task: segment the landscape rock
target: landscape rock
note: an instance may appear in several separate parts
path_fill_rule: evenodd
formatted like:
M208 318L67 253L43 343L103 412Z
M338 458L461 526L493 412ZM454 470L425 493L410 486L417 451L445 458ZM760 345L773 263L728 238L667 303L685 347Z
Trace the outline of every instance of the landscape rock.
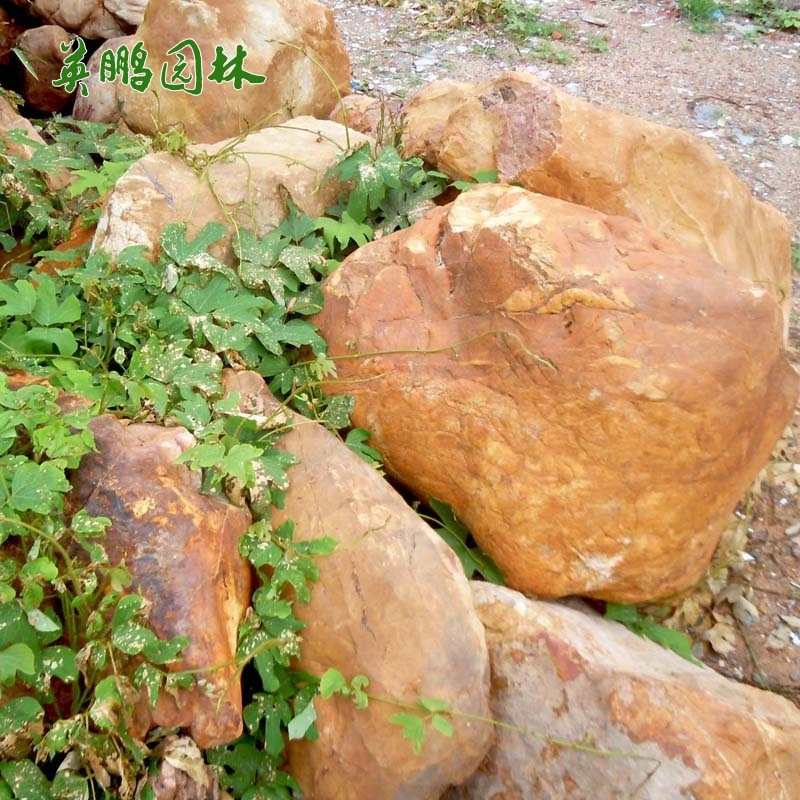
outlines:
M135 35L115 37L106 41L92 54L87 63L88 76L83 82L87 90L85 96L81 91L76 92L72 113L73 119L104 123L117 122L121 118L118 98L117 83L113 81L101 81L101 61L107 49L116 53L121 46L126 46L130 51L138 40Z
M137 33L148 55L147 66L154 74L146 92L120 82L117 88L123 119L133 131L151 135L176 125L194 142L211 143L281 123L295 116L327 117L340 97L349 91L349 59L330 10L313 0L247 0L238 4L220 0L200 0L193 3L190 15L183 0L150 0ZM246 79L234 84L230 67L222 70L223 81L211 80L220 76L214 64L219 46L228 60L243 48L245 55L240 67L261 83ZM196 43L197 52L187 45L171 56L169 51L190 39ZM181 78L174 68L180 57L186 62Z
M300 211L313 217L320 216L340 195L342 187L338 180L325 177L348 146L357 147L368 140L363 136L334 122L301 117L277 126L252 133L243 139L188 147L186 160L168 153L151 154L141 159L120 178L104 206L92 248L115 254L131 245L144 245L155 254L162 230L172 222L187 222L187 238L193 238L207 222L220 222L228 228L230 236L212 248L212 253L230 265L234 259L230 238L237 229L250 230L260 238L286 218L287 198L292 200ZM193 169L187 160L204 166Z
M54 87L51 82L58 79L67 54L61 48L61 44L68 45L72 40L65 29L57 25L45 25L27 30L18 37L17 46L24 54L30 64L35 65L36 75L32 75L27 69L23 73L23 95L30 106L36 110L48 113L59 113L71 102L72 93L65 91L63 87Z
M345 96L331 114L330 118L335 121L347 126L374 139L378 145L387 144L392 144L396 141L401 129L402 105L398 100L390 98L376 98L361 94L353 94Z
M474 582L472 587L478 612L486 629L492 676L491 714L500 722L495 746L479 770L466 784L445 794L445 800L486 800L490 798L565 798L671 800L690 797L701 800L785 800L800 797L800 710L783 697L728 680L709 669L701 668L601 617L555 603L530 600L506 588Z
M30 159L38 146L44 146L45 142L29 120L19 115L6 98L0 95L0 151L12 157ZM50 191L57 192L67 186L73 180L67 169L59 168L43 176ZM7 135L10 131L21 131L29 142L19 143ZM0 186L0 193L7 194L9 190L7 186Z
M775 208L754 198L749 189L706 144L688 133L581 100L528 73L507 73L478 84L444 81L425 87L405 104L404 147L409 154L418 154L454 178L468 179L477 172L496 171L501 182L517 183L528 189L612 214L627 216L685 246L708 255L728 271L777 290L781 296L787 331L791 289L791 230L787 219Z
M43 20L47 23L57 25L86 39L99 40L111 38L132 32L132 27L125 22L123 17L117 17L103 0L10 0L11 3L23 9L26 13ZM123 0L123 4L128 4L129 0Z
M17 57L13 52L18 36L26 29L14 17L7 8L0 6L0 67L8 69L12 63L18 61Z
M651 232L636 222L496 183L475 188L407 229L361 247L324 283L325 308L313 318L337 362L337 379L326 390L355 396L353 423L370 431L389 473L421 497L449 502L485 552L495 560L512 588L549 597L576 594L627 603L667 597L692 585L704 573L732 509L758 473L791 416L799 383L782 347L782 320L777 300L766 288L715 269L709 259Z
M171 670L220 668L201 673L194 688L161 693L153 709L144 696L137 707L133 726L140 737L152 726L188 728L198 747L205 748L230 742L242 732L242 700L236 660L237 628L250 601L250 568L238 551L238 541L250 525L250 513L221 499L200 494L199 475L174 460L195 441L184 428L163 428L150 424L122 424L110 415L102 415L90 423L98 451L85 456L72 478L71 510L85 509L91 514L112 519L104 545L111 563L125 562L133 577L133 583L152 604L150 627L163 639L183 635L189 639L178 663L168 665Z
M330 535L338 541L337 551L318 561L320 578L314 585L310 603L295 606L295 613L305 624L299 667L318 676L334 666L348 679L362 673L370 679L369 693L414 705L420 696L442 700L458 713L487 715L488 665L482 629L472 606L468 583L453 551L416 515L380 475L320 425L295 415L293 429L279 441L282 448L300 458L289 472L291 482L283 509L272 512L274 526L290 519L295 521L295 540L304 541ZM415 754L398 727L387 721L399 708L373 699L366 710L356 709L350 699L316 700L318 740L289 742L290 768L308 798L337 800L438 798L443 790L466 779L480 763L492 740L491 726L453 716L454 734L449 738L429 729L421 753ZM242 411L270 417L277 404L258 374L239 372L226 375L226 390L240 392Z

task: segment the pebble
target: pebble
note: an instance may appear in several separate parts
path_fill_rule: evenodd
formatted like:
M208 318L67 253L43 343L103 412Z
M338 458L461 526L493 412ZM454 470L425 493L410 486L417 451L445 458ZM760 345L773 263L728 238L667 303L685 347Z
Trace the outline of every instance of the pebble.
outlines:
M751 135L745 133L738 128L733 130L731 138L739 144L743 146L749 146L755 143L755 137Z
M716 127L723 124L722 120L724 113L722 109L716 106L706 103L697 103L692 110L693 121L697 124L706 127Z
M780 144L786 146L794 146L798 144L798 140L794 137L789 135L783 135L780 140Z

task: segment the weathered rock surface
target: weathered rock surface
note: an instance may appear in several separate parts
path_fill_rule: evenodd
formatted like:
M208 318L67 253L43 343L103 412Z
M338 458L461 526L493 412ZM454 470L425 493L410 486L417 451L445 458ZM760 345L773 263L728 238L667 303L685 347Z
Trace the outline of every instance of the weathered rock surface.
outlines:
M144 700L137 706L135 724L141 736L151 725L188 728L199 747L205 748L234 740L242 731L241 692L235 660L237 627L250 601L250 572L248 563L239 555L238 542L250 523L250 513L223 500L200 494L198 477L185 466L173 463L195 439L183 428L164 428L147 424L124 425L107 414L91 422L98 452L87 455L74 475L70 502L74 511L84 506L90 514L112 519L104 546L112 563L124 560L132 574L134 584L152 604L151 627L163 639L185 634L190 642L173 669L200 669L228 665L202 674L195 689L161 693L154 709Z
M92 54L87 63L87 69L90 76L83 81L87 91L85 95L81 91L76 91L72 114L75 119L106 123L117 122L120 118L120 111L118 99L117 83L113 81L100 81L102 54L108 50L115 52L123 45L127 47L129 51L133 48L138 40L135 35L129 36L118 36L106 41Z
M61 50L61 44L68 45L72 39L65 29L57 25L45 25L27 30L18 37L17 46L25 55L28 61L35 66L36 76L32 75L29 71L25 70L23 74L23 95L31 107L43 112L54 113L62 111L71 100L71 95L62 88L53 86L52 81L58 79L67 53Z
M147 778L142 780L137 790L137 796L145 784L152 792L155 800L231 800L231 795L220 788L218 775L212 767L206 764L202 754L197 746L192 740L185 737L168 736L158 745L155 754L159 759L155 772L151 769Z
M48 23L58 25L69 31L87 39L104 39L111 38L132 32L132 26L125 22L126 12L117 17L117 12L131 4L137 5L142 0L114 0L110 3L100 0L9 0L27 13L42 19Z
M187 237L193 238L207 222L215 221L226 225L232 237L235 229L251 230L260 238L286 218L286 198L290 198L300 211L311 216L319 216L334 202L343 188L336 179L326 179L326 174L349 145L355 147L367 141L365 137L334 122L301 117L279 126L252 133L242 140L190 147L188 156L207 166L197 172L178 156L164 153L149 155L137 162L117 183L107 201L99 223L93 247L117 254L127 246L142 244L155 253L161 233L170 222L187 222ZM229 237L211 251L227 263L232 263L233 253Z
M326 306L314 319L338 361L338 378L327 389L355 395L354 424L370 430L390 472L419 495L449 502L514 588L547 596L579 594L627 603L668 596L691 585L703 574L731 511L766 459L792 413L799 382L782 349L782 321L776 298L765 288L715 269L706 258L652 233L638 223L511 187L486 185L466 193L408 229L360 248L325 282Z
M148 54L147 65L154 75L146 92L121 83L117 88L123 118L133 131L151 134L177 124L195 142L212 143L304 115L325 118L335 106L339 96L349 92L349 59L330 10L313 0L247 0L238 4L220 0L197 0L188 14L183 0L150 0L137 34ZM240 65L244 71L265 80L259 83L244 79L238 85L228 80L212 80L218 46L222 48L227 59L233 58L240 47L247 53ZM190 38L197 44L197 52L186 46L179 51L187 66L180 77L175 70L179 55L167 53ZM228 77L232 70L225 68L221 73Z
M18 60L13 51L18 37L26 28L16 20L9 9L4 7L0 6L0 65L4 70L9 69L11 64Z
M290 470L291 484L283 510L274 512L273 523L294 519L296 541L332 535L340 545L334 554L318 561L321 578L314 586L310 604L295 606L296 613L306 624L299 667L318 675L335 666L349 679L359 673L369 676L371 694L414 704L420 696L445 700L457 711L480 715L487 714L488 666L482 629L471 605L469 587L458 559L437 535L431 531L380 476L321 426L296 416L294 429L281 440L281 446L301 459ZM366 710L356 710L349 699L317 700L319 741L290 742L290 768L308 798L341 800L437 798L447 786L464 781L479 764L492 739L492 727L454 717L452 739L430 731L418 756L388 719L398 708L372 700ZM244 411L270 416L276 403L256 373L230 373L225 380L227 390L240 392Z
M0 96L0 147L6 154L18 158L30 159L38 145L44 146L44 141L29 120L18 114L6 98ZM50 190L55 192L67 186L72 179L70 173L65 169L58 169L43 176ZM6 135L12 131L21 131L24 136L30 143L20 143ZM0 192L7 193L9 189L0 186Z
M404 146L409 153L418 154L453 177L467 179L476 172L497 170L500 180L608 213L630 217L675 241L706 254L729 271L778 290L782 297L786 326L790 307L791 281L791 232L789 222L777 209L754 198L749 189L705 143L690 134L583 101L527 73L508 73L475 85L447 80L426 86L405 105Z
M330 116L331 119L369 136L380 145L394 143L401 131L402 105L397 99L376 98L360 94L351 94L343 98L341 103L336 106Z
M495 747L475 775L463 786L446 793L446 800L486 800L490 798L565 798L668 800L690 797L699 800L787 800L800 796L800 712L792 703L776 695L727 680L713 671L692 665L671 652L633 634L620 625L560 604L529 600L516 592L489 584L472 583L476 607L486 630L492 673L492 713L498 721L533 733L498 728ZM610 752L607 756L562 745L556 739Z

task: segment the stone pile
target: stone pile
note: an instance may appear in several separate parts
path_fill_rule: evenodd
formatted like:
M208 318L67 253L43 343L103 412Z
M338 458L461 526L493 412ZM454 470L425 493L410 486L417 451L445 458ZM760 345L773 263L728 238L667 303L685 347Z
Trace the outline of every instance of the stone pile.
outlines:
M453 738L431 735L418 756L387 720L395 708L375 701L363 712L341 697L316 703L319 740L290 743L290 769L309 798L618 798L788 798L800 796L800 711L783 698L729 681L631 634L579 602L543 601L573 595L627 603L668 597L702 576L733 507L765 462L797 402L798 379L783 349L790 274L787 222L756 199L708 149L693 137L578 101L527 75L508 74L476 86L446 82L425 88L405 107L404 147L456 179L494 169L501 182L468 190L408 228L356 250L325 283L326 305L316 320L333 356L348 354L329 390L355 396L354 423L369 429L392 477L417 496L448 501L503 571L508 587L468 583L456 557L385 480L318 425L297 418L281 446L298 457L285 503L273 522L294 519L298 541L329 534L341 547L319 563L321 577L307 606L296 609L306 623L298 666L318 676L330 667L369 677L374 694L413 704L418 697L441 698L453 711ZM239 43L249 51L245 67L264 82L205 82L202 96L95 81L75 112L89 119L120 118L135 131L179 125L194 142L184 157L151 154L132 167L106 199L93 245L116 254L131 244L155 251L165 224L186 221L190 237L211 220L229 230L214 255L231 265L233 231L246 226L261 236L285 218L287 197L304 213L319 216L343 189L328 174L338 155L371 139L326 118L348 86L347 57L328 11L310 1L250 0L235 9L217 0L194 3L190 15L177 0L83 5L77 0L52 12L34 1L30 11L67 32L105 40L112 53L144 41L157 78L175 71L175 32L195 39L204 64L210 67L218 44L231 56ZM229 664L236 647L236 628L250 599L250 574L236 547L250 514L225 500L201 496L195 475L174 460L193 441L190 432L100 418L93 424L98 448L75 473L71 505L110 517L109 556L126 560L163 636L189 635L182 668ZM232 668L213 671L206 694L183 692L136 705L137 733L154 726L185 727L201 748L233 740L241 731L241 689ZM230 371L224 381L247 413L270 414L275 402L258 374ZM0 102L0 134L27 124ZM59 70L59 29L39 33ZM377 119L362 107L358 116L374 131Z

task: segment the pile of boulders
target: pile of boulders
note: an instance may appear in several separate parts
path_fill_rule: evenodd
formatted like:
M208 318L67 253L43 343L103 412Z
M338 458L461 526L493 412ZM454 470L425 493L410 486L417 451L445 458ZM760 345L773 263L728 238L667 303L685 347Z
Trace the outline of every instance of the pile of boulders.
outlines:
M417 496L447 501L500 568L508 587L468 582L456 557L385 480L321 427L304 420L281 441L299 460L279 520L294 519L297 539L333 536L341 547L323 561L311 603L296 610L306 623L299 666L319 676L329 667L369 677L374 694L413 705L419 697L439 698L453 711L453 737L430 733L419 756L387 721L396 708L378 702L359 712L346 698L316 701L319 740L290 743L290 768L309 798L670 797L766 799L800 797L800 711L783 698L732 682L639 638L571 596L627 603L667 598L702 577L733 508L766 461L795 407L800 382L784 352L791 273L789 224L777 210L757 200L705 144L687 134L582 102L529 75L512 73L475 85L442 81L425 88L405 104L401 146L455 179L494 170L499 181L467 190L407 228L357 249L324 284L326 306L315 319L339 368L328 390L355 396L354 424L368 428L390 476ZM26 6L48 24L21 35L17 46L63 70L62 43L75 34L102 42L89 63L86 95L74 86L75 115L150 134L177 125L191 141L189 156L210 166L193 170L180 155L151 154L132 167L107 198L92 246L116 253L135 243L155 253L165 225L185 220L192 235L210 220L230 230L213 254L233 265L232 232L246 226L261 236L282 220L287 196L302 212L319 216L343 188L328 172L340 155L371 139L328 118L340 114L349 79L347 55L329 12L311 0L250 0L243 4L157 0L144 4L62 3L56 12L38 1ZM73 505L113 518L109 552L124 556L168 635L189 635L191 666L227 663L251 589L236 544L248 512L202 495L188 468L173 461L192 440L184 430L122 424L102 416L94 425L99 450L76 471ZM137 724L187 727L201 747L234 739L241 730L240 690L230 674L220 670L204 698L172 695ZM142 41L154 79L143 92L122 79L102 80L103 52L130 52ZM249 413L271 413L275 402L258 374L231 370L224 381ZM212 72L218 48L230 59L241 45L247 53L241 87L230 76L166 89L163 82ZM5 108L0 133L27 123ZM180 38L194 43L168 55Z

